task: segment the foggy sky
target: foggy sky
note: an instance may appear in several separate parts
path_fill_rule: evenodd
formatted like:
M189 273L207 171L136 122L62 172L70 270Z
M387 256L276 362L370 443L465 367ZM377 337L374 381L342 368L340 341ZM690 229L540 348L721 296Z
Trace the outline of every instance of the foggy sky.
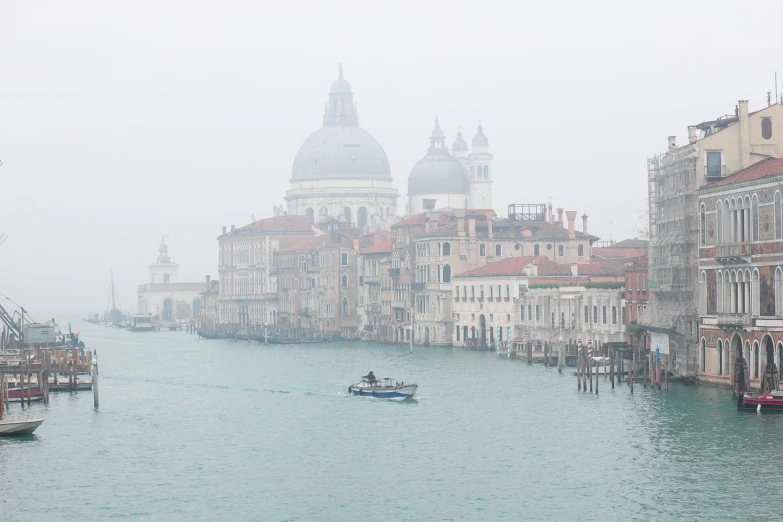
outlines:
M114 267L122 308L136 307L136 285L146 283L162 234L168 234L171 257L180 264L180 281L201 281L206 273L217 277L217 237L223 225L240 225L271 214L272 205L283 203L295 154L307 136L321 126L324 103L340 62L354 91L362 126L377 138L388 154L403 213L409 170L426 151L435 115L451 144L459 125L469 143L481 118L494 160L494 210L503 217L510 202L547 203L588 214L590 233L609 239L629 237L646 194L646 157L665 149L668 134L686 141L686 126L733 112L737 99L749 99L751 111L766 105L766 92L774 89L774 70L783 71L780 49L781 3L663 2L602 4L595 2L391 2L223 2L183 1L151 2L23 1L1 0L0 5L0 229L11 236L0 249L0 292L25 305L36 319L101 311L106 307L110 267Z

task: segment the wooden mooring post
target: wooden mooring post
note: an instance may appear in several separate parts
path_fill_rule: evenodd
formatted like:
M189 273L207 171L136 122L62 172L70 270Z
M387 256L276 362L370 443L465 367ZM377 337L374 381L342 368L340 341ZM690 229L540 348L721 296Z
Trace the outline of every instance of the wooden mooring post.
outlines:
M595 362L595 392L596 396L598 394L599 386L599 373L598 375L599 368L599 364L597 360Z
M533 361L532 342L533 341L528 341L527 346L527 361L529 365L532 365Z
M544 342L544 367L549 366L548 347L548 346L547 342Z
M582 364L583 387L583 392L587 393L587 362L586 353L581 353L580 357L582 360L581 366ZM585 348L579 351L584 352Z
M668 391L668 383L669 363L669 357L667 354L666 358L665 369L665 391L669 392Z
M644 373L643 382L643 386L646 390L647 382L648 372L649 354L648 356L643 358L643 375Z
M631 394L633 394L636 365L636 350L634 350L632 356L632 364L630 372L630 388Z
M612 389L614 389L615 381L615 360L614 351L610 347L609 352L610 371L611 377L611 383Z
M578 352L577 354L575 364L576 372L578 387L578 391L581 391L582 385L581 365L581 361Z
M98 369L97 350L94 350L94 354L92 358L92 385L94 397L94 408L98 410L99 404L98 376Z

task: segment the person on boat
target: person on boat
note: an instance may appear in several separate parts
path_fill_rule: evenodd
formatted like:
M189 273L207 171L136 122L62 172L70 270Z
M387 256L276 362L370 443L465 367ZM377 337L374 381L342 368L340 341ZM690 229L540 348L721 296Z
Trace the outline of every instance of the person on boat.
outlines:
M365 377L369 382L373 384L376 382L376 378L374 375L373 371L370 371Z

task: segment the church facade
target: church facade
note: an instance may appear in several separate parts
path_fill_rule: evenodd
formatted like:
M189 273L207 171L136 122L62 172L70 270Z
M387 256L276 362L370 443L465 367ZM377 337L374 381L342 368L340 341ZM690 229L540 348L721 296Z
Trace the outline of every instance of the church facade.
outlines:
M345 222L364 232L388 230L389 226L397 221L397 201L399 194L392 184L391 170L387 155L378 141L360 126L350 84L345 79L340 65L338 79L332 84L323 119L323 126L308 137L302 145L294 160L291 179L291 187L285 196L288 214L305 216L313 223L332 218Z
M157 261L149 265L149 282L138 287L138 313L150 315L157 319L159 323L169 323L187 321L198 318L201 307L200 293L204 287L203 283L178 282L178 264L174 263L169 256L167 243L163 242L159 247Z

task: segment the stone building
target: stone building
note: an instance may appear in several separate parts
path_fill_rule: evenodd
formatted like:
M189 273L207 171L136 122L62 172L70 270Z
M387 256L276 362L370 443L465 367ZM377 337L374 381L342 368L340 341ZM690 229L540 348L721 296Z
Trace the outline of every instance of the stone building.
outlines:
M169 256L167 244L164 242L159 245L157 261L149 265L149 282L138 287L138 313L152 315L158 323L170 323L188 321L199 317L201 305L200 292L203 288L203 283L178 282L178 264L174 263Z
M778 370L783 362L783 203L783 159L766 158L747 168L709 184L698 191L698 243L699 247L697 304L700 319L698 361L698 379L730 386L734 381L734 364L740 351L749 365L751 385L758 388L766 366L774 362Z
M300 331L339 335L345 338L355 339L360 337L359 329L361 322L358 308L360 288L364 281L359 278L358 254L359 241L355 234L350 234L327 221L324 225L327 233L279 250L275 255L275 267L273 271L277 281L277 303L278 327L282 335L295 335Z
M199 292L201 303L201 309L198 321L198 327L204 331L213 332L217 331L219 320L219 280L213 280L207 275L201 292Z
M659 332L668 331L673 368L677 375L692 377L699 373L699 312L697 306L696 292L699 251L698 236L699 226L698 219L699 210L696 192L699 188L729 176L771 156L783 157L783 141L776 138L783 136L783 105L772 104L757 111L749 112L748 100L740 100L732 113L688 128L688 142L678 147L675 135L668 138L668 150L648 159L648 179L650 210L650 243L648 267L650 288L650 304L639 324Z
M228 231L223 226L223 233L218 237L219 281L220 290L218 299L219 317L218 321L222 328L231 331L247 331L248 327L273 326L277 323L277 279L271 272L274 253L282 248L286 248L323 232L313 226L305 216L278 216L259 220L239 228L232 226Z
M386 230L396 221L398 192L393 187L389 161L379 142L359 125L359 120L350 85L343 77L341 65L337 80L332 84L323 119L323 126L308 137L302 145L294 160L291 179L291 188L286 194L288 214L306 216L311 223L329 218L336 218L361 230L375 231Z
M542 257L524 256L504 259L455 276L454 280L455 346L493 347L497 340L497 328L502 327L501 341L507 341L507 329L511 326L514 340L540 344L545 342L574 341L578 338L591 339L595 342L624 342L625 331L622 314L623 308L623 268L615 264L561 264Z
M624 322L627 329L632 324L636 324L643 316L647 309L649 302L649 286L648 279L647 256L642 256L626 264L625 273L625 303ZM628 340L633 344L639 343L640 339L636 336L632 339L630 335Z
M391 238L391 232L380 232L373 235L372 239L373 243L359 251L360 266L359 281L360 298L358 303L360 320L362 321L362 330L368 333L368 338L379 341L387 342L394 337L389 322L391 318L391 303L390 280L388 271L391 266L392 243Z
M481 126L478 127L477 133L472 142L472 151L468 152L468 147L460 131L452 146L453 154L449 153L444 132L440 128L436 117L435 126L430 137L430 146L425 156L416 163L409 174L408 183L408 216L425 211L424 199L435 200L434 209L452 208L457 209L492 209L492 182L491 167L493 156L488 151L489 144Z

